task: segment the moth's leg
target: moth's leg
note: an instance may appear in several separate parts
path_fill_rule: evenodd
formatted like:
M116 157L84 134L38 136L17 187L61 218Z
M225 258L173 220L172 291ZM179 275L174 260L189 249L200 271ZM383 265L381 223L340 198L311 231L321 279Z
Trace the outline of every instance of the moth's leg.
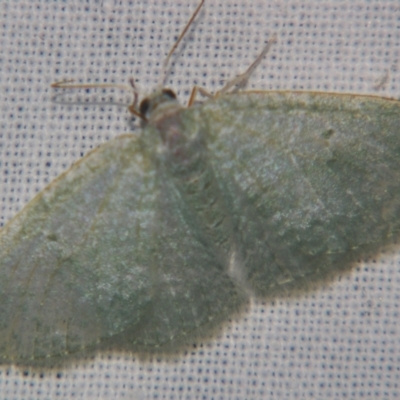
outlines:
M272 46L277 40L277 36L274 34L268 42L262 51L256 59L245 72L239 75L230 81L220 90L213 94L200 87L196 86L193 87L187 106L188 107L192 106L194 103L199 92L203 97L213 98L226 93L231 92L235 92L245 87L247 83L249 78L253 72L258 66L264 57L268 52ZM232 90L229 90L234 87L236 87Z
M226 84L222 89L215 94L215 97L229 92L235 92L245 87L247 83L249 78L253 72L258 66L264 57L268 52L272 46L278 39L275 33L268 42L262 51L256 59L245 72L239 75ZM232 87L236 87L234 89L230 91Z
M187 106L188 107L192 106L195 101L196 101L196 97L197 97L199 93L203 96L208 98L212 98L216 96L214 95L203 88L198 86L194 86L191 93Z

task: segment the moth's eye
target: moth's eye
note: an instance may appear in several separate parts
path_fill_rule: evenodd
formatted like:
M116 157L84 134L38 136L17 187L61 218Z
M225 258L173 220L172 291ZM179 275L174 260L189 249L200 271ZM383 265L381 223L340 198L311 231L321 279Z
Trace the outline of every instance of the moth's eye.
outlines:
M140 104L139 110L141 115L145 116L149 110L150 106L150 100L147 98L145 98Z
M175 92L170 89L164 89L163 88L162 93L171 99L176 99L176 96Z

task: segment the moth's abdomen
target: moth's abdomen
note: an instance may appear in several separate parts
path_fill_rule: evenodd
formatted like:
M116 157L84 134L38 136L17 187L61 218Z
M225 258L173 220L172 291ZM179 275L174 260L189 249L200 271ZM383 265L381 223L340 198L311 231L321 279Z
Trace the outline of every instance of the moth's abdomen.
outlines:
M218 181L208 157L206 144L200 130L194 138L189 138L183 131L185 126L180 126L178 131L176 124L171 124L169 136L167 133L166 149L165 158L166 167L172 175L177 189L185 205L185 217L190 225L199 232L202 241L208 246L213 249L221 263L226 267L229 262L230 254L234 249L233 224L230 212L231 208L227 197Z

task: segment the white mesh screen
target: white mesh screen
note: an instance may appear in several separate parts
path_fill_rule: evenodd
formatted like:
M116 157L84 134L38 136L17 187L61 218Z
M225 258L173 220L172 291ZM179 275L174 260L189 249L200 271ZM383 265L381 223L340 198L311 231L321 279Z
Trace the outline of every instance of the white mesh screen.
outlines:
M210 343L174 362L143 362L132 358L105 354L86 364L44 373L26 373L14 367L0 366L0 399L304 399L394 399L400 397L400 324L399 314L400 278L400 251L393 250L362 263L348 276L301 299L254 305ZM131 117L125 106L130 100L129 94L117 91L68 92L55 97L50 83L67 78L87 82L106 82L126 83L131 76L143 90L151 90L158 81L162 61L197 5L197 1L139 0L100 1L92 0L26 1L1 1L0 48L0 223L4 224L49 182L89 150L118 135L132 130ZM182 103L187 101L192 87L196 84L212 92L219 89L225 81L246 69L274 32L279 39L252 77L247 88L268 89L295 89L360 93L398 97L400 92L400 5L398 0L311 1L307 0L208 0L173 59L167 85L177 91Z

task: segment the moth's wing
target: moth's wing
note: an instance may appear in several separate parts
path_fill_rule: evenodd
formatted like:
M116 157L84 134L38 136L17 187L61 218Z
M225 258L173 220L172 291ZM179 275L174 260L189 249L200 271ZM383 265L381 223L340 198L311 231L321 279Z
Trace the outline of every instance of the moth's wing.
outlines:
M145 306L150 300L150 288L148 271L141 261L151 249L147 237L149 224L154 224L154 210L150 209L154 201L154 167L138 153L135 138L125 137L110 142L91 153L58 178L26 206L0 233L0 356L3 362L27 362L52 356L66 354L97 343L100 338L113 335L141 317ZM128 181L129 172L133 180ZM134 208L129 203L137 204Z
M210 337L214 329L219 327L220 323L229 319L247 302L247 295L232 279L227 273L225 266L221 264L213 249L200 239L199 228L187 221L185 198L181 194L165 165L160 165L158 172L158 185L159 191L157 210L157 224L154 241L155 249L152 268L152 302L140 324L132 330L133 346L142 352L173 351L181 344L193 344L196 337Z
M133 349L135 343L147 343L146 326L156 336L171 338L209 322L209 318L222 313L217 308L231 295L226 288L216 294L216 284L221 282L214 262L205 256L180 225L173 204L170 209L159 209L163 201L155 162L132 136L113 140L91 153L62 175L22 210L0 233L0 360L6 363L35 364L50 363L69 354L109 345L117 344L120 349ZM199 293L199 303L191 303L204 279L210 286L210 290ZM214 281L207 280L208 267L212 272ZM150 337L151 346L163 343L154 343L154 337ZM217 294L221 302L212 303ZM172 201L167 193L165 199Z
M307 93L263 92L245 92L218 98L190 111L193 117L203 121L210 156L215 172L230 194L242 248L244 273L258 293L264 295L279 293L288 289L302 289L312 281L348 267L357 255L375 251L398 233L400 222L400 102L364 96Z

